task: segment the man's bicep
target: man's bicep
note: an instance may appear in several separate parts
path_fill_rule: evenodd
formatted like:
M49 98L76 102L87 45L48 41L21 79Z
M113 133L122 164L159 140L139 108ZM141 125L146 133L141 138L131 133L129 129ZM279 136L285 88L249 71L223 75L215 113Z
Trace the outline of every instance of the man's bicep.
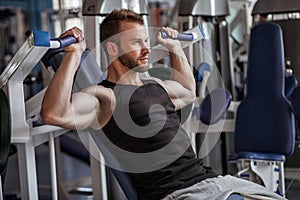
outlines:
M190 98L190 91L184 87L179 83L175 81L169 80L165 80L164 82L164 86L166 89L169 96L176 108L176 109L180 109L189 104L192 102L194 101L192 100L194 99Z
M97 113L101 112L100 111L100 108L98 99L94 96L88 93L84 92L79 92L72 95L72 108L73 122L76 129L80 129L81 130L86 128L94 124L97 119Z

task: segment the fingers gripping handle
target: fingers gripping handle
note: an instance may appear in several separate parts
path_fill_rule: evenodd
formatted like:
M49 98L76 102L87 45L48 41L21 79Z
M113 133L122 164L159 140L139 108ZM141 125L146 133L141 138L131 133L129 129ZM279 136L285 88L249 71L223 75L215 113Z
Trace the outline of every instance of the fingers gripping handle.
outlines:
M71 36L67 36L60 39L61 45L61 47L65 47L75 43L77 42L77 39L75 37Z
M71 36L67 36L62 38L51 39L50 44L50 48L54 49L55 48L62 48L68 46L77 42L77 39L75 37Z
M182 41L190 41L197 40L197 34L193 33L178 33L177 37L173 39L176 39ZM167 34L166 32L161 31L161 37L165 39L166 38L170 38Z

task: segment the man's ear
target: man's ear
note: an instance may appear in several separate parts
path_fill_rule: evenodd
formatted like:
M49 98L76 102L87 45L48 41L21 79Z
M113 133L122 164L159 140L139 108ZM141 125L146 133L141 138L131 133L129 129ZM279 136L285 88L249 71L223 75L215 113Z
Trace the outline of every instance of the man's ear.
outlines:
M119 50L117 44L113 42L109 41L106 43L106 48L109 55L111 56L115 56L115 57L119 55Z

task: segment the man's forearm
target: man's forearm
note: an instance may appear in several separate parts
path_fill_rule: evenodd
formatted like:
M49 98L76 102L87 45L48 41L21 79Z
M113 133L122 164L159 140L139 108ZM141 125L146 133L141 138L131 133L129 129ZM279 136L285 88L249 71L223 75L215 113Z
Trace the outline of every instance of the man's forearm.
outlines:
M81 54L78 52L66 52L63 60L55 75L51 81L49 85L45 94L42 106L41 115L46 121L48 117L51 118L49 123L52 123L51 120L53 116L60 117L69 112L71 105L71 99L72 87L75 74L77 69L80 62Z
M189 63L183 50L181 47L178 47L170 51L170 57L171 65L173 69L172 78L172 80L179 82L182 86L193 92L195 91L195 83L193 73Z

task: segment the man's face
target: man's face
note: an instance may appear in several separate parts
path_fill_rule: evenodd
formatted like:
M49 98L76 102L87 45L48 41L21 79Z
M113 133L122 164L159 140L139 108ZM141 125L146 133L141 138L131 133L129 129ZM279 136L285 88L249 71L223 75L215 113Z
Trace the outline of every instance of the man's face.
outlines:
M149 67L148 64L150 50L149 47L149 36L145 27L136 23L130 22L125 22L123 23L122 24L121 29L125 31L121 33L121 34L119 38L119 45L118 43L119 51L119 58L118 58L122 65L123 65L138 72L142 72L147 71Z

